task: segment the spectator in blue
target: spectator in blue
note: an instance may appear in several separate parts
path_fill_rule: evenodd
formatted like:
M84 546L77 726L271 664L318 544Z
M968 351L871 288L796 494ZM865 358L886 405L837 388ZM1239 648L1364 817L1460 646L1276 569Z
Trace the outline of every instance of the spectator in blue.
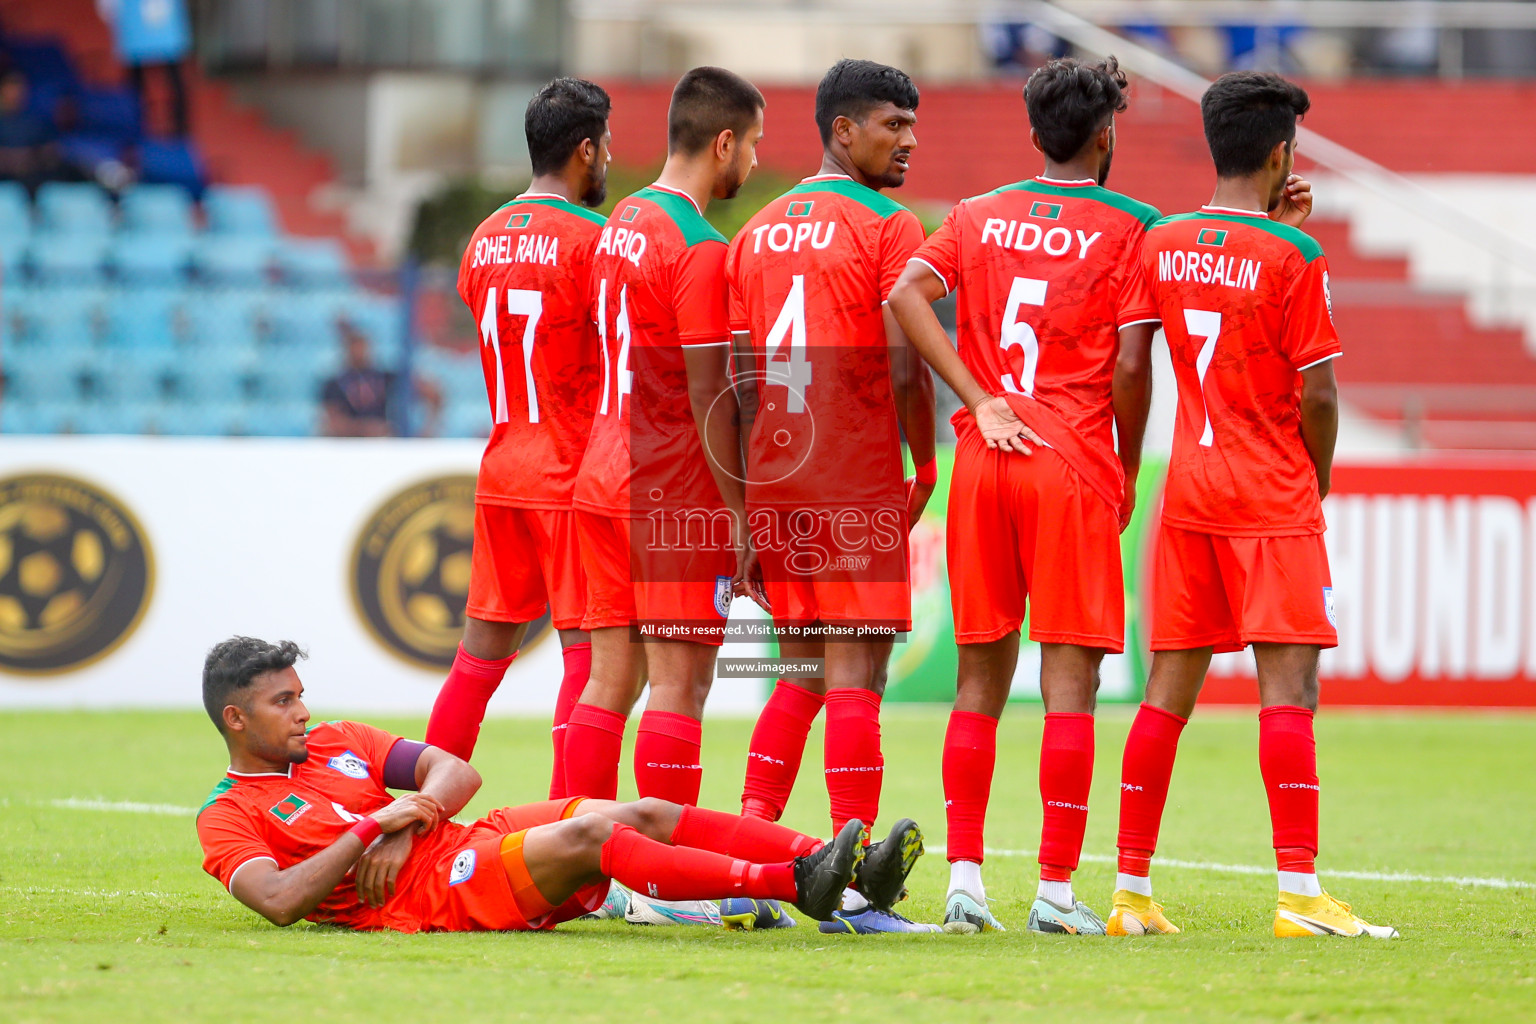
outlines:
M146 71L159 69L168 84L172 99L172 125L175 136L185 138L189 132L188 100L182 65L191 47L191 29L184 0L97 0L103 18L114 30L117 56L129 70L131 84L146 115Z
M324 435L347 437L380 437L395 434L404 418L395 401L406 396L398 394L396 374L375 366L369 340L353 323L342 317L337 324L345 355L345 364L341 372L325 381L321 390ZM411 394L425 408L427 421L420 433L430 435L435 433L442 406L442 395L435 385L420 378L413 378Z

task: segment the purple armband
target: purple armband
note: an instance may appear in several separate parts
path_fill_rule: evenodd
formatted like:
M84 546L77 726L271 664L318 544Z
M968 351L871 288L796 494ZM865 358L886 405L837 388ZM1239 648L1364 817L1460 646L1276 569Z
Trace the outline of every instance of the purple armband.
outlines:
M400 739L390 749L383 768L383 782L386 788L413 791L418 789L415 774L417 762L428 745L420 742Z

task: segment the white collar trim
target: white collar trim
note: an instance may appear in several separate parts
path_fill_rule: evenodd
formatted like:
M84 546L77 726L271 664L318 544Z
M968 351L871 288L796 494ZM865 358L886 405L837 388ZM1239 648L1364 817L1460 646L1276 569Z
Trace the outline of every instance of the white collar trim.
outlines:
M230 767L226 769L226 774L238 778L274 778L279 777L292 779L293 764L290 764L286 772L270 773L244 773L235 771Z
M1098 185L1097 181L1091 178L1087 179L1066 180L1049 178L1043 175L1038 175L1034 180L1044 183L1067 186Z
M702 211L698 204L691 195L679 189L657 183L653 183L650 187L657 190L662 191L685 198L702 217Z
M1255 211L1208 205L1201 206L1201 212L1226 214L1268 220L1268 214Z

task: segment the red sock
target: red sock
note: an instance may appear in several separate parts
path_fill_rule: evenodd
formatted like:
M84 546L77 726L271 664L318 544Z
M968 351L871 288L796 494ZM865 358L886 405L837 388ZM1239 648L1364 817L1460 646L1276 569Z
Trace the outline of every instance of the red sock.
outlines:
M837 688L827 692L824 755L824 763L834 835L851 819L857 818L864 823L866 844L878 813L883 774L879 715L881 696L873 691L860 688Z
M640 798L654 797L685 805L697 804L703 769L700 763L701 724L698 720L676 713L646 710L640 719L635 750L634 772Z
M593 705L577 703L571 712L565 733L565 791L567 795L612 800L617 799L619 762L626 720L624 715Z
M950 716L943 747L942 772L947 824L947 856L950 862L962 860L982 863L984 847L983 831L996 759L996 738L998 719L981 713L953 710Z
M467 761L471 758L489 700L499 686L516 653L501 660L485 660L469 655L459 646L453 664L436 698L426 731L425 741Z
M549 795L551 800L567 797L565 775L565 735L570 715L588 681L591 663L591 643L587 642L569 645L563 649L564 673L557 699L552 726L553 761Z
M777 824L759 819L685 805L669 841L674 845L707 850L759 864L784 862L812 852L823 845L822 841Z
M1118 871L1146 878L1156 845L1181 731L1188 720L1143 702L1129 731L1123 755L1120 806Z
M619 824L602 847L600 865L603 874L653 898L668 900L718 899L736 896L792 901L797 897L792 863L755 864L706 850L670 846L645 837L631 827Z
M1040 759L1040 787L1043 809L1042 835L1039 852L1040 878L1046 881L1069 881L1079 862L1086 824L1094 758L1094 717L1088 713L1046 713Z
M826 699L822 696L786 680L779 680L760 714L750 741L742 800L743 813L775 821L781 816L798 774L809 730Z
M1270 808L1274 845L1280 870L1310 873L1315 871L1314 861L1318 849L1319 783L1316 767L1316 747L1313 726L1314 713L1306 708L1291 706L1272 706L1262 709L1259 715L1259 760Z

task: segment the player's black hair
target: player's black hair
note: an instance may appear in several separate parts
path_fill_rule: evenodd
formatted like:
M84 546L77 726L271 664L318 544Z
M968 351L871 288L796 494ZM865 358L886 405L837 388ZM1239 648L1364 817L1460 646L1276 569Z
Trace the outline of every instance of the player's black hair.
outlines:
M873 108L888 101L900 109L916 111L919 101L919 92L912 80L906 73L894 67L863 59L842 59L824 75L817 89L815 104L815 119L824 146L830 142L834 120L841 115L859 121Z
M1038 133L1043 151L1053 161L1064 162L1077 156L1095 135L1110 121L1114 114L1125 110L1128 104L1125 95L1129 82L1112 54L1099 63L1087 63L1071 58L1054 59L1041 66L1029 78L1024 88L1024 97L1031 126Z
M668 115L668 152L689 155L700 153L710 146L722 131L731 130L740 135L749 128L766 104L761 92L744 78L723 68L702 65L686 72L677 83L672 94Z
M611 100L605 90L592 82L572 77L560 77L548 83L530 100L525 113L525 132L534 175L560 172L582 141L591 139L596 146L603 137L611 111Z
M1273 73L1240 71L1224 74L1213 83L1202 96L1201 107L1205 136L1219 177L1239 177L1259 171L1276 145L1294 141L1297 121L1310 109L1310 99L1303 88Z
M220 732L224 733L223 710L237 693L249 686L255 678L266 673L289 668L307 655L294 641L272 644L249 636L234 636L215 645L207 654L203 674L203 702L207 713Z

